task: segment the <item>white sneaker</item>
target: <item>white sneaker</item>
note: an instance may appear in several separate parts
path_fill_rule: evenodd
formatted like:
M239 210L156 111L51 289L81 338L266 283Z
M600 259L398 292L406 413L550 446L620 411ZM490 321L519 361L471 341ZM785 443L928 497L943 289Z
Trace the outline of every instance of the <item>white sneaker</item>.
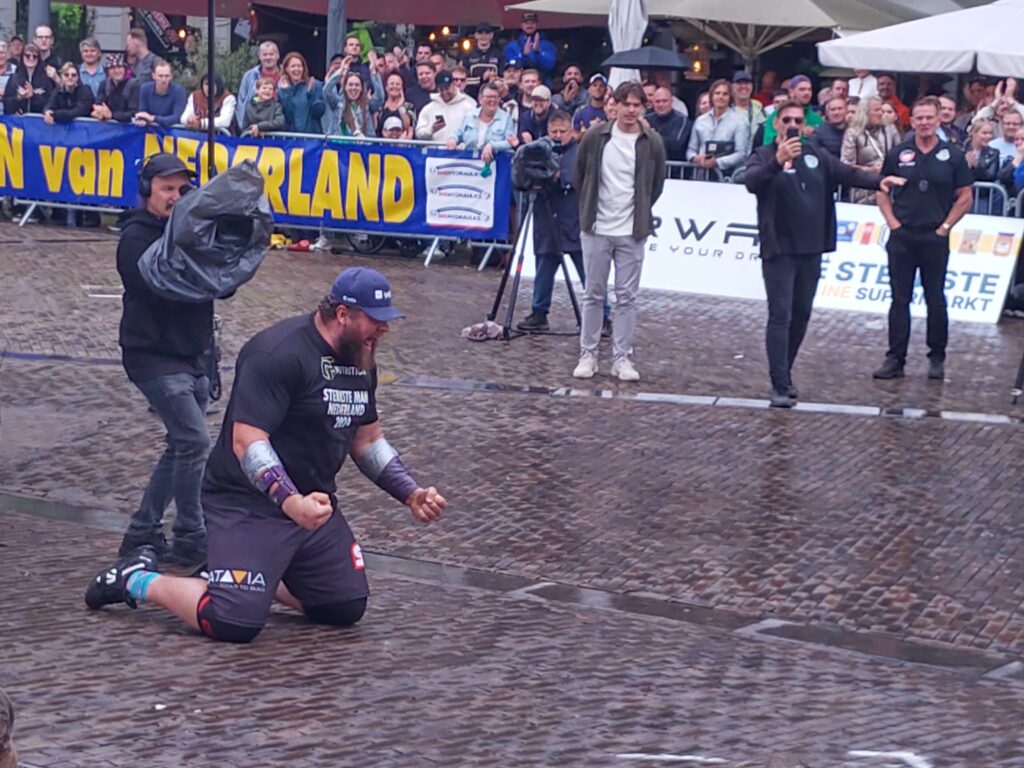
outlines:
M636 382L640 380L640 375L628 358L621 358L614 361L611 370L611 375L622 381Z
M594 352L586 351L582 351L579 361L572 374L574 378L587 379L591 378L598 372L598 357Z

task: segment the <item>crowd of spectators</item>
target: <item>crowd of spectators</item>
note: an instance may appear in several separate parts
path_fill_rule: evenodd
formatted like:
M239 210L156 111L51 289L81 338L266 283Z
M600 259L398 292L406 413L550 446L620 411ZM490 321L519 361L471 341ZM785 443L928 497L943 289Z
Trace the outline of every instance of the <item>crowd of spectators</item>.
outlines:
M480 151L489 157L546 135L548 121L555 112L570 114L573 138L617 116L605 72L586 73L577 63L558 63L556 49L540 29L537 13L522 13L520 30L502 46L496 40L496 29L486 22L476 25L472 48L455 61L424 40L408 52L398 47L383 53L365 49L361 36L351 34L319 80L300 51L283 52L269 39L258 44L258 64L245 72L235 95L218 75L189 93L175 80L172 65L149 50L145 30L131 29L123 52L104 53L94 37L80 41L78 62L62 62L54 52L54 31L41 25L27 43L16 37L0 42L0 89L3 114L41 114L49 124L81 118L205 131L210 121L220 132L255 137L277 132L428 141ZM762 73L757 90L750 72L715 81L697 97L693 116L674 91L670 72L645 71L643 124L661 135L669 160L687 166L686 177L741 182L746 159L756 147L775 142L772 114L781 103L794 102L805 109L804 136L819 148L863 170L878 171L885 153L908 135L910 110L898 96L895 76L856 69L854 78L827 80L817 91L808 75L798 73L782 81L774 70ZM974 77L964 87L961 101L948 94L941 95L939 138L964 148L975 181L1002 185L1007 200L1024 189L1024 107L1017 100L1017 83L1012 78L997 83ZM990 194L977 196L976 211L997 212ZM848 192L854 202L873 203L874 192L856 189Z

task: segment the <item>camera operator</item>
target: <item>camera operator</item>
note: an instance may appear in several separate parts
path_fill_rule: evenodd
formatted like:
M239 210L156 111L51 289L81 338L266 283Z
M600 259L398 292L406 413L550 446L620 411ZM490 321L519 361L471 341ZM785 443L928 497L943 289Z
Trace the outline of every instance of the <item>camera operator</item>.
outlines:
M768 302L766 344L772 387L770 402L772 407L790 408L799 394L792 382L791 370L807 328L820 275L822 254L836 249L836 215L834 194L838 185L887 190L904 181L894 176L881 177L842 163L827 151L801 138L805 124L804 106L789 100L774 113L774 143L756 148L747 161L744 182L748 190L756 195L762 273Z
M555 276L561 264L563 254L569 254L582 281L585 277L580 239L579 210L579 199L573 184L573 174L579 149L572 130L572 118L566 111L556 110L548 120L547 131L558 166L556 175L535 189L536 195L533 211L533 244L536 266L531 314L518 324L517 329L525 331L548 331L549 327L547 318L551 303ZM607 318L608 308L606 301L605 312Z
M200 501L200 485L211 442L205 416L211 386L203 360L212 343L213 321L213 301L195 303L165 299L152 290L143 278L137 263L145 251L164 234L174 204L189 190L192 173L177 156L162 153L152 156L140 171L139 190L144 206L127 214L117 249L117 268L124 284L123 307L119 337L124 368L129 379L143 394L166 428L166 448L154 469L138 510L133 514L119 552L122 556L142 545L153 545L162 561L169 555L182 566L205 562L205 530ZM173 498L176 508L173 548L170 552L162 530L163 515Z

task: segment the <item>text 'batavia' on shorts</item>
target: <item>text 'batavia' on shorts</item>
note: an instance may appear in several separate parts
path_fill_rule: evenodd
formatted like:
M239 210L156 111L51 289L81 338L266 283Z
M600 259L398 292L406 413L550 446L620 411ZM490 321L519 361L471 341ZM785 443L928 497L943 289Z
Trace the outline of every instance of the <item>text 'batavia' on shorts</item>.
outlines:
M307 611L311 608L365 598L369 595L362 552L342 514L336 509L328 521L315 531L306 530L285 516L270 517L235 508L218 507L215 497L204 494L203 501L207 530L208 564L208 590L217 621L244 627L264 627L278 586L281 580Z

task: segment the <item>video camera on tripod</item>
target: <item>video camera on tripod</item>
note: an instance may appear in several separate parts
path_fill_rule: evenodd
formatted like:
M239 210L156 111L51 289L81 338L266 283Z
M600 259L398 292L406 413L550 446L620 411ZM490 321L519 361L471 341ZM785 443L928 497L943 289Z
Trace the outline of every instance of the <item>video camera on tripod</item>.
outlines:
M526 192L535 191L543 188L557 177L560 163L557 155L563 151L562 147L549 138L545 137L522 145L512 159L512 183L516 190Z
M502 337L505 341L522 334L511 330L526 248L526 238L533 235L534 211L537 194L549 187L557 179L561 163L559 157L565 148L546 136L519 147L512 160L512 186L525 197L525 210L521 218L513 250L514 258L510 258L506 264L491 311L486 318L493 322L498 313L514 260L515 272L506 318L503 326ZM573 289L567 265L563 257L561 266L578 325L581 321L579 305Z

